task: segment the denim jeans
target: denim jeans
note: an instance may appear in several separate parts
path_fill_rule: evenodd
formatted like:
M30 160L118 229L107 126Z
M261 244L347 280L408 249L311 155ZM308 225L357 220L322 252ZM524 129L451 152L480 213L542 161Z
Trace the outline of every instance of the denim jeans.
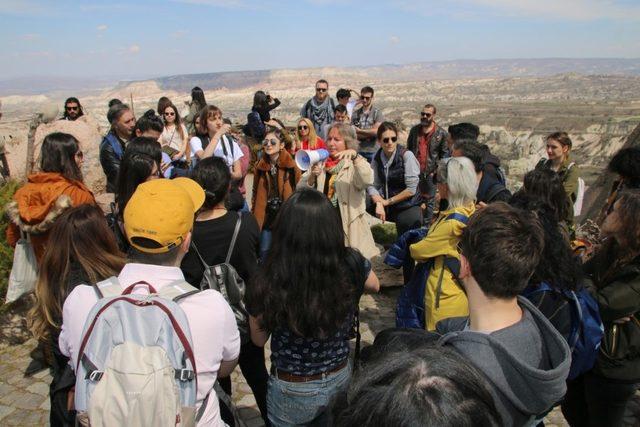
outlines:
M266 257L271 245L272 239L272 234L271 230L263 229L261 232L260 236L259 253L260 261L263 262L266 260Z
M307 424L313 422L314 426L328 425L329 419L328 409L333 397L347 388L351 375L351 366L347 365L346 367L335 373L330 374L324 378L312 381L296 383L279 380L273 375L269 376L267 402L268 417L273 426L291 426Z

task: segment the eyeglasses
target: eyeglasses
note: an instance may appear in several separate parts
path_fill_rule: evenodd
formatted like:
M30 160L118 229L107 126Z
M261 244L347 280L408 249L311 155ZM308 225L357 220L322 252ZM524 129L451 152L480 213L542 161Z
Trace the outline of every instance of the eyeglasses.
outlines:
M372 96L360 96L360 99L363 100L368 100L372 99Z
M265 146L265 147L270 145L273 146L277 145L280 141L279 141L276 139L266 139L262 141L262 145Z
M77 106L68 106L66 107L65 107L67 111L78 111L79 109L79 107Z
M433 115L432 113L428 113L422 112L421 115L421 117L432 117Z
M305 130L309 129L308 126L304 125L300 125L299 127L298 125L298 130Z
M79 151L75 153L75 157L76 157L81 160L82 160L84 156L82 151Z
M165 112L164 115L167 116L175 116L175 113L173 112Z
M316 91L319 92L326 92L327 90L327 88L316 88Z
M396 137L393 137L389 138L383 138L383 143L387 143L391 142L396 143L398 138Z

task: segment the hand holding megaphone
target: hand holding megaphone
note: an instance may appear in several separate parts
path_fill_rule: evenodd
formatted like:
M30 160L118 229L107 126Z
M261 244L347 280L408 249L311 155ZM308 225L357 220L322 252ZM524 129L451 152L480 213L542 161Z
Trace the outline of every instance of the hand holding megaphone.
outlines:
M295 157L295 161L299 169L303 171L307 170L312 166L318 163L327 159L329 155L328 151L325 149L319 149L315 150L300 150L296 153Z

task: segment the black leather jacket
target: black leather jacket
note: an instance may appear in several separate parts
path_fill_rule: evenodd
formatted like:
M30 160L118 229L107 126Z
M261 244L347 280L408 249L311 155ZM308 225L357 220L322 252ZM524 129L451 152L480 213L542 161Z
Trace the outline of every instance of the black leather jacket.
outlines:
M627 382L640 382L640 256L609 271L613 263L613 257L606 255L615 253L615 244L604 242L602 250L583 266L588 279L586 285L598 303L602 320L604 325L604 335L596 364L594 368L595 373L606 378ZM628 316L631 320L621 323L615 323L614 321ZM609 250L604 250L607 245Z
M124 143L112 132L109 132L103 139L100 146L100 162L107 179L107 192L112 193L116 193L117 183L117 179L120 165L123 155L125 147Z

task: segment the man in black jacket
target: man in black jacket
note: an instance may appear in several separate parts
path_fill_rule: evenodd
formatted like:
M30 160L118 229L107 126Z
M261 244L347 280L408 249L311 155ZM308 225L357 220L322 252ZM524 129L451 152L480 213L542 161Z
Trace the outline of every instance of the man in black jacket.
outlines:
M130 108L125 104L116 104L111 107L108 112L107 117L111 125L111 129L103 139L100 146L100 162L107 179L107 192L112 193L116 191L118 172L127 142L131 137L132 132L135 125L135 118Z
M418 161L420 166L419 185L418 189L426 200L424 212L423 211L424 224L430 224L433 214L436 190L436 186L433 180L438 161L450 155L447 148L447 132L435 122L436 108L433 104L426 104L421 111L421 122L411 128L407 141L407 148L414 154Z
M467 139L457 140L453 145L452 156L457 157L463 156L469 158L474 164L475 169L478 176L479 182L476 198L478 204L484 205L498 201L508 202L511 197L510 191L506 188L503 175L500 169L500 159L491 153L486 145L482 145L473 140Z

